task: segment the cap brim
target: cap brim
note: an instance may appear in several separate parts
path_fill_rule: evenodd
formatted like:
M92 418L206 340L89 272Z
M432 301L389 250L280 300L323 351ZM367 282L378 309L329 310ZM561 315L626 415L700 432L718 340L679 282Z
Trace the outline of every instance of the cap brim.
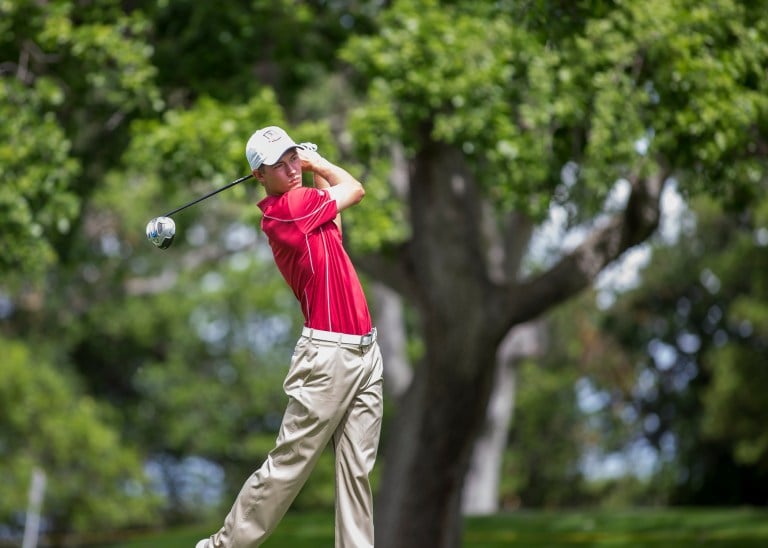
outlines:
M287 146L281 151L279 153L275 153L271 156L266 158L262 161L262 165L266 165L271 166L278 162L283 155L288 151L292 149L298 148L298 145L294 143Z

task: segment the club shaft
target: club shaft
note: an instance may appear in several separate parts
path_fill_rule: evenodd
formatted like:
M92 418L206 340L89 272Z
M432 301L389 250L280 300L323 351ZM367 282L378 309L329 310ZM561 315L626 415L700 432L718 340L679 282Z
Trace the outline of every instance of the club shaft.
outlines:
M253 177L253 174L248 174L222 187L196 199L173 210L169 212L164 214L165 217L169 217L208 198L212 196L246 180Z

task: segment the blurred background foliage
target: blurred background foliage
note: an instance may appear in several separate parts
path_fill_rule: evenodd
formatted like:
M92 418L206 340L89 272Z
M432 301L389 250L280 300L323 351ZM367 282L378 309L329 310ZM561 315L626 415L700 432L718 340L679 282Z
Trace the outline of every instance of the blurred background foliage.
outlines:
M193 521L227 503L270 448L284 407L281 381L301 319L257 228L259 192L252 180L177 216L177 244L162 253L144 241L145 221L245 174L244 142L256 126L282 123L366 180L369 199L349 216L349 236L357 250L379 250L408 236L407 207L392 185L392 144L402 145L406 153L426 138L453 143L469 158L499 210L517 209L542 222L553 204L566 205L571 227L601 211L617 169L649 171L652 158L690 167L677 182L688 207L678 239L653 239L636 287L618 294L610 306L598 306L591 291L547 316L548 351L519 365L515 416L505 457L500 499L504 508L628 504L761 504L768 500L768 407L761 396L768 386L768 203L765 198L768 31L765 2L573 2L436 2L287 1L157 2L0 0L0 422L0 530L5 537L19 534L32 470L46 470L45 528L59 534ZM303 509L332 505L332 466L327 458L296 504ZM577 184L563 184L561 173L577 144L583 148ZM620 463L614 475L594 474L593 463Z

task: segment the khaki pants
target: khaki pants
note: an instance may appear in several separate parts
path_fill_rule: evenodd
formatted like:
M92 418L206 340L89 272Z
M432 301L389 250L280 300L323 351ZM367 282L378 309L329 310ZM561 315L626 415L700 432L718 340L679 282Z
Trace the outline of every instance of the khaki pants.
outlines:
M222 528L209 539L208 546L212 548L248 548L258 546L273 532L306 481L325 447L332 441L335 455L336 476L335 547L340 548L357 548L372 547L374 543L372 498L369 476L376 459L383 409L382 380L382 360L377 342L364 346L324 341L302 335L296 346L283 387L289 399L276 444L261 467L244 484Z

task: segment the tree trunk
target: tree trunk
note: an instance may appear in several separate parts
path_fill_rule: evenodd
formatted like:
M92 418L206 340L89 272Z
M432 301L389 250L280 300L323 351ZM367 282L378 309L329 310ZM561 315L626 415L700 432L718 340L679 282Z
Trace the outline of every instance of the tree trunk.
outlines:
M542 350L540 324L537 322L524 324L513 328L507 335L498 350L495 378L484 425L482 430L475 444L462 496L464 515L486 515L496 513L499 509L499 490L503 459L514 408L517 365L520 360L539 354Z
M407 356L407 338L402 299L396 292L380 283L374 282L372 286L372 293L375 311L375 317L377 328L380 333L378 339L384 361L384 384L388 396L392 396L398 399L404 394L411 382L413 375Z
M483 423L493 380L496 349L506 329L495 321L484 305L490 294L490 282L485 271L480 230L481 202L477 197L477 187L466 172L460 156L453 151L434 148L422 151L414 166L413 179L419 182L410 186L414 235L409 251L415 268L411 281L419 295L416 305L419 309L426 352L422 363L415 368L414 378L402 401L386 447L382 487L377 502L377 546L384 548L458 548L462 541L461 491L476 435Z
M515 258L508 255L505 260L490 262L484 222L486 205L479 186L468 172L461 152L429 139L429 128L425 128L424 147L417 152L409 168L411 239L396 250L360 261L368 273L410 298L419 313L420 334L425 346L425 356L414 368L414 378L399 407L392 424L387 425L387 441L382 460L382 480L376 503L377 548L459 548L462 535L461 495L475 440L483 427L494 378L497 349L510 328L532 320L589 286L602 268L654 232L658 222L658 198L667 174L662 172L646 179L632 178L632 192L625 211L616 214L594 228L590 236L548 270L519 281ZM507 251L514 248L515 236L507 234ZM505 265L497 276L493 265Z
M503 457L508 437L508 432L512 419L515 397L516 369L515 364L500 360L497 365L493 391L489 404L485 423L480 435L475 444L465 483L462 499L462 515L489 515L497 512L499 508L499 494Z
M447 335L430 344L443 350L428 358L429 364L417 369L413 382L405 396L394 424L390 427L395 435L386 446L384 474L381 483L388 487L382 490L377 501L377 546L405 548L415 547L446 548L460 548L462 530L461 497L462 487L476 435L483 421L493 379L494 368L475 368L473 376L456 376L446 372L456 368L468 370L468 364L457 364L453 344L446 344L453 338ZM464 359L492 361L495 345L488 341L477 346L486 348L485 355Z

